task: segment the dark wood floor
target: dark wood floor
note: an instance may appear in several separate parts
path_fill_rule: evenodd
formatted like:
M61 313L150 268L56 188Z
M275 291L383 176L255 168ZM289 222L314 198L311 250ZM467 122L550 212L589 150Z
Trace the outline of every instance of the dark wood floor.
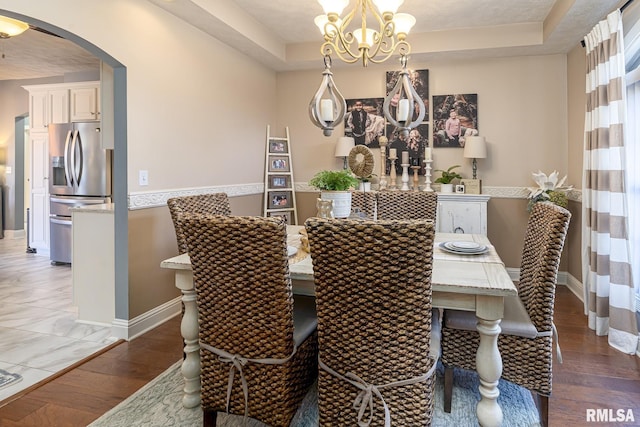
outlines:
M175 318L131 342L121 344L12 402L0 407L0 427L58 426L85 426L116 405L182 357L179 318ZM640 425L640 359L634 356L622 354L608 346L606 337L597 337L587 328L581 302L564 286L560 286L557 293L555 322L559 331L564 364L555 363L553 395L550 400L550 425L568 427L588 425L586 417L586 409L632 409L636 423L618 423L605 425Z

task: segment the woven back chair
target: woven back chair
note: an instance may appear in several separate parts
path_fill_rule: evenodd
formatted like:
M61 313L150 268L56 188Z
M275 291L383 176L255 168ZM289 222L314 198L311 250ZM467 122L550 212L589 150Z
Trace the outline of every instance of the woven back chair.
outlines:
M435 223L437 207L437 192L409 191L382 191L377 193L377 219L382 220L413 219L432 219Z
M197 300L201 354L201 403L204 413L204 426L214 426L219 411L255 418L271 426L288 426L305 394L317 375L317 338L314 299L301 300L294 305L288 265L285 224L280 218L216 216L185 214L182 219L192 266Z
M187 246L183 227L181 221L181 216L186 213L208 214L215 215L231 215L231 211L228 197L226 193L215 193L211 194L205 194L173 198L166 200L168 205L176 234L179 254L187 253Z
M377 192L369 191L365 192L361 191L352 191L352 203L351 207L352 211L356 212L356 209L365 216L365 219L369 219L371 220L376 219L376 197Z
M505 314L501 324L502 332L498 338L498 345L503 364L502 378L529 389L537 399L542 423L547 426L548 398L552 390L552 343L557 340L553 319L556 282L561 255L571 215L568 210L550 203L536 203L533 208L528 221L524 242L519 280L516 284L518 291L518 297L505 299ZM474 313L447 311L442 332L442 360L445 366L445 410L450 409L453 366L475 371L476 350L479 344L479 335L475 329L475 317Z
M364 398L368 385L372 385L373 418L370 426L385 425L385 405L389 409L392 425L421 426L430 425L433 411L433 400L435 358L429 357L432 319L431 277L434 228L433 221L372 221L311 218L305 222L313 263L318 319L319 357L318 398L320 425L352 426L368 424L370 399ZM365 413L359 418L360 409ZM402 386L399 381L408 382Z

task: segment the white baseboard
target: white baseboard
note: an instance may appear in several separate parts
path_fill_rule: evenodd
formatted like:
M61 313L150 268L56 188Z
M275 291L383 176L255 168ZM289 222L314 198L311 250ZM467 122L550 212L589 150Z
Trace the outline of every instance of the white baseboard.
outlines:
M568 273L568 277L567 286L571 291L578 299L584 303L584 287L583 283L578 280L573 276L569 274Z
M112 322L112 333L116 338L130 341L170 319L180 314L182 309L181 301L181 297L177 297L157 307L130 320L116 319Z
M4 230L4 238L9 239L22 239L26 237L26 235L25 230Z

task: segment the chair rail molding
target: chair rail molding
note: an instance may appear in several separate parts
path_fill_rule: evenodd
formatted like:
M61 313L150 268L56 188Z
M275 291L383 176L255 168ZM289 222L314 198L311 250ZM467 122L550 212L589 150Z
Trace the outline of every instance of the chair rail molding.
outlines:
M130 193L128 197L128 209L133 210L160 207L166 205L169 198L224 192L230 197L236 197L263 193L264 187L264 183L250 183L248 184L238 184L222 186L201 187L178 189L141 192Z
M237 197L264 193L264 183L249 183L245 184L238 184L204 187L138 192L133 192L128 195L128 209L133 210L160 207L165 206L168 198L220 192L225 192L230 197ZM482 194L490 195L493 198L504 198L527 199L529 194L529 189L526 187L482 186ZM306 182L297 182L294 184L296 192L319 192L316 188L311 186ZM567 195L570 201L582 203L582 191L578 189L571 189Z

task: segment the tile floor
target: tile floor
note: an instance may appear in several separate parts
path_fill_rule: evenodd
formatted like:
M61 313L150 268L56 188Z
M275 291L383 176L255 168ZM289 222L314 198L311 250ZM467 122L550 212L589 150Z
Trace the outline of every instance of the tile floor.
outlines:
M0 401L24 389L105 347L115 341L109 327L77 323L77 308L72 305L72 271L69 265L51 265L48 257L26 253L26 239L5 239L0 239L0 368L23 376L23 380L0 389Z

